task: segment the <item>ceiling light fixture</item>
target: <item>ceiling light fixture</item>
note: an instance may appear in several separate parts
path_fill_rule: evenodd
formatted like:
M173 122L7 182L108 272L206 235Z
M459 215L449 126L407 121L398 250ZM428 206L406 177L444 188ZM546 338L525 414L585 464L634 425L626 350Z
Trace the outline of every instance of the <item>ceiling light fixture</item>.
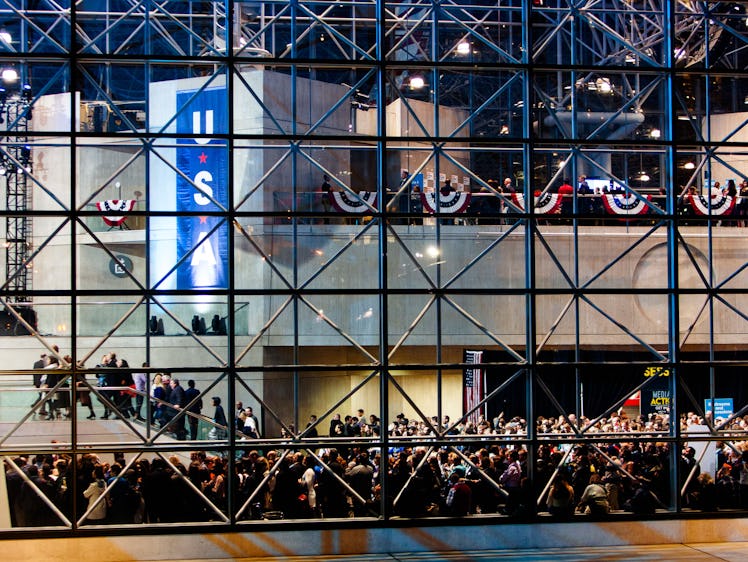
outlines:
M11 68L5 68L0 71L0 77L4 83L13 83L17 81L19 77L18 73L15 69Z
M411 89L422 89L425 85L425 81L423 77L417 75L415 76L414 76L410 79L409 84Z

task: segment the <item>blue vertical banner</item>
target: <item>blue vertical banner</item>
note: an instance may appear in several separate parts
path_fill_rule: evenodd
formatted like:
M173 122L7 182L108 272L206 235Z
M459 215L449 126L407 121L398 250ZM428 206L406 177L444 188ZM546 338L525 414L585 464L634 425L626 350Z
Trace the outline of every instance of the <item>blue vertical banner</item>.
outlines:
M228 152L225 140L210 137L226 132L228 115L225 87L205 89L195 96L195 90L177 92L177 133L182 134L200 134L206 137L183 139L178 139L176 153L177 167L190 181L178 174L176 188L176 212L222 212L216 202L228 209ZM228 225L226 221L214 232L209 235L212 229L223 219L217 216L177 216L177 261L194 249L177 269L177 289L184 290L203 288L228 288Z

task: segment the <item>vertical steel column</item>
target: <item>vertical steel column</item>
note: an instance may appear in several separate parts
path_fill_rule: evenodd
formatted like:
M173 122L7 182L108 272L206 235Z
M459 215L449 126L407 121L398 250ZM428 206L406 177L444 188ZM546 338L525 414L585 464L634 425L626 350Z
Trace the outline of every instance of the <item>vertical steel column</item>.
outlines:
M581 360L580 339L580 306L578 289L579 285L579 241L578 220L576 216L578 212L577 184L578 170L577 160L579 156L580 145L576 144L578 140L579 130L577 126L578 102L578 93L576 89L577 77L577 70L571 70L571 111L570 132L572 145L571 152L571 176L570 181L573 188L572 195L572 211L573 217L572 222L573 238L574 286L575 340L574 344L575 378L576 400L574 412L579 423L583 409L583 385L578 364ZM572 8L574 13L571 24L571 64L575 69L579 62L578 58L579 24L578 10L576 6Z
M664 21L666 25L663 31L664 50L667 63L666 99L665 126L667 130L668 150L666 162L670 184L667 189L667 209L669 216L667 227L668 282L667 291L669 304L668 329L668 358L672 367L669 379L670 401L670 437L674 439L671 443L669 454L670 462L670 483L671 506L680 511L678 467L680 444L680 431L677 404L677 383L679 376L679 309L678 288L679 284L678 257L678 219L675 192L675 164L677 149L674 136L674 126L676 99L674 85L677 75L675 71L674 38L676 19L676 0L664 0Z
M525 356L528 367L525 374L525 401L528 445L527 472L531 488L535 480L534 470L537 446L538 446L535 424L536 415L534 411L534 383L538 374L536 350L536 330L535 255L534 249L535 225L534 205L532 180L534 142L531 112L526 110L523 114L523 137L525 141L523 152L523 165L526 177L524 184L525 210L530 213L526 220L525 233L525 301L526 305L525 336ZM523 2L523 23L522 28L523 62L526 66L523 83L523 92L524 108L531 108L532 86L534 82L532 43L532 6L530 2Z
M68 217L70 232L70 285L71 293L69 305L71 317L70 335L71 349L70 354L73 359L73 373L78 355L77 337L78 333L77 296L78 287L77 276L77 265L78 261L76 240L77 224L77 175L78 171L77 158L77 139L78 123L77 119L80 101L77 97L75 85L84 79L81 75L77 60L78 56L77 17L78 7L77 3L70 3L70 38L69 51L70 85L69 107L70 119L69 123L70 145L70 192ZM79 508L78 503L82 495L78 489L78 468L77 457L82 453L78 443L75 384L75 378L70 383L73 391L71 398L72 414L71 452L73 460L72 477L67 483L73 498L72 504L74 513L86 511ZM78 527L77 517L71 517L73 531ZM89 395L93 401L94 392Z
M145 228L145 273L146 287L150 292L151 286L151 256L150 252L151 236L150 206L151 196L150 182L152 141L156 139L150 139L147 148L144 152L145 162L145 201L146 205ZM145 320L146 362L150 369L151 361L151 332L150 321L152 308L150 298L145 298ZM146 397L144 401L146 408L146 437L150 439L152 431L151 425L152 415L152 402ZM152 50L152 39L149 18L150 8L146 12L146 19L144 32L146 49L147 53ZM145 101L145 131L150 131L150 88L146 88ZM151 77L151 61L145 61L145 78L150 81ZM151 396L151 379L150 372L147 372L146 385L147 396Z
M297 123L298 117L298 71L296 61L298 55L296 37L297 30L298 0L290 0L291 18L290 26L291 30L291 57L292 62L291 71L291 121L292 133L291 148L292 158L291 162L292 192L292 212L293 266L293 288L294 292L293 311L293 366L299 366L299 319L298 268L298 210L297 206L298 184L298 176L297 161L301 144L297 141L298 129ZM292 392L294 429L299 432L299 417L298 408L300 388L298 368L294 368L293 375L293 387Z
M388 333L389 325L388 302L388 256L387 225L390 223L385 199L386 191L387 163L386 159L387 137L386 91L387 83L386 75L387 67L385 58L386 52L386 19L385 0L376 0L376 15L377 19L376 30L376 60L377 70L376 79L378 99L372 101L376 102L377 120L377 171L378 175L377 188L377 203L379 207L380 219L378 233L379 257L379 306L380 310L379 335L379 357L380 365L379 382L380 404L380 434L382 445L380 456L380 473L381 495L380 511L385 519L391 518L387 503L389 484L388 478L389 454L387 423L389 411L389 384Z
M433 137L441 137L441 130L439 118L440 90L439 86L440 70L436 65L439 59L439 20L441 15L440 2L435 1L432 6L432 22L430 53L432 65L431 76L433 111ZM436 374L437 398L436 414L437 418L437 427L433 428L438 431L442 418L442 370L441 366L443 362L442 345L442 311L444 294L442 290L442 257L437 262L436 279L436 284L439 296L436 302L436 330L437 360L439 367ZM440 142L435 149L436 160L435 173L435 198L437 202L435 215L436 221L437 247L441 255L443 251L441 225L441 208L439 203L441 196L439 181L440 173L440 163L444 144Z
M225 149L228 155L227 217L227 245L229 258L228 263L228 290L226 301L228 320L226 328L227 348L227 366L228 404L234 409L236 401L236 383L237 375L235 361L235 322L234 313L236 284L234 262L234 223L236 219L234 204L234 119L235 112L234 101L234 72L239 70L232 46L235 39L233 26L226 25L226 57L224 69L226 86L227 120L226 129L228 133ZM240 507L239 496L236 479L231 478L228 488L227 507L229 522L235 525L237 511ZM229 418L229 433L232 445L228 463L228 474L235 474L236 458L234 420ZM233 14L234 5L232 0L225 0L226 21L232 21L235 17L239 20L241 13L241 5L237 6L240 14Z

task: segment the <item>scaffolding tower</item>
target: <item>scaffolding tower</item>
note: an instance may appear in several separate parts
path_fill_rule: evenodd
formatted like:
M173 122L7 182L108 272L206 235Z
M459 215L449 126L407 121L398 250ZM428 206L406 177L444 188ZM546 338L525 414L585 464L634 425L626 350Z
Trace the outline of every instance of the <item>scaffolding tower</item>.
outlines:
M29 303L33 300L29 293L33 287L33 269L28 261L31 252L33 237L33 220L27 213L32 207L32 193L29 187L28 175L31 171L31 153L27 137L30 115L28 101L21 99L13 99L7 101L3 111L8 133L12 133L12 141L6 146L0 166L0 173L4 176L6 184L6 208L8 212L6 219L6 272L8 301L16 303Z

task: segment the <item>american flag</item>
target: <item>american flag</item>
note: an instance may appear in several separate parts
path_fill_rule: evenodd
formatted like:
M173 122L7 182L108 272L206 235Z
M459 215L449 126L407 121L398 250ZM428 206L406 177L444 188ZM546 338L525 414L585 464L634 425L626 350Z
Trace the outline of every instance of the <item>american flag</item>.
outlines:
M470 411L477 406L484 397L485 381L485 373L483 369L479 368L465 368L464 373L463 396L463 412L465 413ZM465 355L464 362L470 364L481 364L483 351L475 351L465 350ZM480 415L485 413L485 404L467 416L466 420L477 423Z

